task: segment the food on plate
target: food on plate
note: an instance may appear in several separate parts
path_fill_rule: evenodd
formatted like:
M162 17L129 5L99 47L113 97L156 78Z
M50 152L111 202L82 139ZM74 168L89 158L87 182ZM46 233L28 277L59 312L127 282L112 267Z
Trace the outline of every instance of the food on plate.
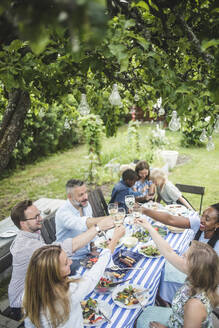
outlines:
M147 230L142 231L140 230L132 234L132 238L133 237L137 238L139 242L144 242L148 241L149 237L149 234Z
M153 256L151 257L159 256L160 254L159 249L158 251L157 247L150 245L146 246L146 245L140 247L140 252L145 255L148 256Z
M124 288L120 293L119 291L115 299L116 300L128 306L134 305L139 303L139 302L135 296L134 297L134 293L140 292L142 290L140 289L135 288L130 285L131 286Z
M109 272L109 274L113 277L117 279L122 279L125 275L125 273L121 273L121 274L117 272Z
M123 263L124 264L129 267L132 267L136 262L136 260L128 256L124 256L126 257L121 257L119 258L119 262Z
M86 258L80 261L80 264L88 269L92 268L93 265L98 261L98 257L92 257L90 258Z
M91 298L87 299L89 300L85 300L81 302L83 318L84 320L84 324L95 324L98 322L99 322L104 319L104 317L98 314L98 312L97 301Z
M102 276L98 283L96 287L98 289L101 291L107 290L113 282L114 281L107 278L103 277Z
M154 226L154 228L157 232L158 230L158 233L162 236L166 236L167 233L165 229L161 227Z

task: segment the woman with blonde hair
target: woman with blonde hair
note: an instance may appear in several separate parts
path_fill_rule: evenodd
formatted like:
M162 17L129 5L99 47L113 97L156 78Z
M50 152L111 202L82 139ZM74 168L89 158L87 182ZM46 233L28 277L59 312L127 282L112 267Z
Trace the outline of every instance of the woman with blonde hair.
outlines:
M175 328L181 328L185 327L196 328L212 328L211 314L214 307L219 306L219 297L217 293L217 287L219 283L219 259L217 254L213 248L207 244L196 241L192 241L191 245L185 254L182 256L177 255L169 245L150 224L146 219L141 218L137 220L137 223L148 230L153 240L157 246L161 254L173 265L182 272L188 275L184 285L176 292L172 305L172 309L159 307L148 307L139 318L137 322L137 328L145 327L143 328L164 328L168 327Z
M23 308L25 316L25 327L30 328L34 327L41 328L65 328L70 327L79 328L83 328L83 322L82 311L80 303L96 286L111 258L111 254L114 250L118 241L124 234L125 230L124 226L115 228L113 236L107 248L102 251L96 264L80 279L75 280L69 278L71 261L59 245L48 245L36 250L31 257L26 276L24 297L23 300Z
M178 203L183 205L189 209L193 210L192 206L189 204L187 200L183 197L181 193L177 187L173 185L173 183L169 181L165 173L160 169L153 169L150 175L150 177L154 184L155 184L158 197L157 200L159 203L162 199L166 204L170 205L168 204Z

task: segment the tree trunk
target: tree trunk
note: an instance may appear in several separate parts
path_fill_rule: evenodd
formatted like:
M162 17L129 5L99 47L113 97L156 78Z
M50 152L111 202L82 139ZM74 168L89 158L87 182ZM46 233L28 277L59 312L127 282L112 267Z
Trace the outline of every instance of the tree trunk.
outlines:
M2 121L0 127L0 175L8 164L12 153L17 142L18 141L22 131L26 114L30 107L30 98L27 92L20 89L13 89L9 94L9 102L7 107Z

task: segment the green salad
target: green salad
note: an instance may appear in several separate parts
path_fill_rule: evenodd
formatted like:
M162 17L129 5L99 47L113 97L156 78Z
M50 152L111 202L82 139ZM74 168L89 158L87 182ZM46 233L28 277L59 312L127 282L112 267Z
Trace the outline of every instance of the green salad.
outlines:
M132 234L132 237L136 237L137 238L139 242L144 242L148 241L149 237L149 234L147 230L143 231L140 230Z
M140 249L141 253L142 253L147 256L153 256L151 257L159 256L160 254L159 249L158 251L157 247L153 246L142 246Z

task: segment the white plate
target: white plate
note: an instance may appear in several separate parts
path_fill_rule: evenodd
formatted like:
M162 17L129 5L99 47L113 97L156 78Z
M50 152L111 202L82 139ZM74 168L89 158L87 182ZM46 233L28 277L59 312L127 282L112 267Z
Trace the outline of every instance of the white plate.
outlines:
M9 238L14 236L17 235L18 232L13 230L10 230L0 233L0 238Z
M154 242L152 241L154 240L152 240L148 242L143 244L144 243L139 244L137 249L138 253L139 253L148 258L159 258L163 255L152 256L146 255L143 251L142 253L141 247L144 246L152 246L157 248Z
M115 288L112 293L112 298L115 304L119 306L120 307L128 309L136 309L141 307L140 303L131 305L128 306L121 302L117 300L116 299L118 293L123 291L126 288L130 286L132 286L134 288L138 289L138 291L145 291L144 304L145 306L149 298L149 290L138 285L130 284L123 284L125 285L120 285Z
M98 306L102 313L109 319L111 318L112 314L112 309L110 305L104 301L98 300L96 300L98 304ZM101 320L96 323L91 323L93 324L85 323L84 321L83 325L87 327L89 327L96 326L96 327L100 326L106 322L108 320L104 319L102 320ZM102 316L101 313L100 316Z

